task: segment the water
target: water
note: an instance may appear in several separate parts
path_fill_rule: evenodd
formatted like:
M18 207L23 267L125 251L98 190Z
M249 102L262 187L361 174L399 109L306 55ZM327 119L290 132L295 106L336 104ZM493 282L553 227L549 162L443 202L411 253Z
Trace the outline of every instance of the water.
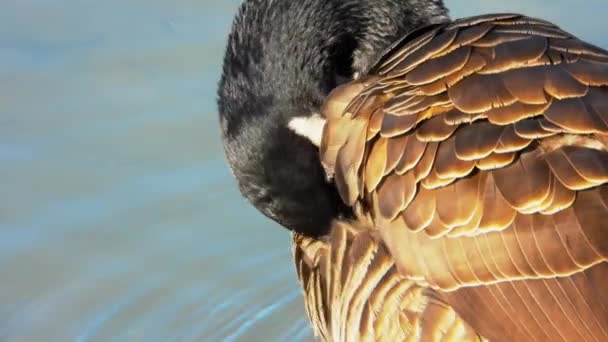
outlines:
M181 1L4 0L0 6L0 239L0 341L128 341L311 340L291 262L288 234L250 208L239 196L223 159L218 134L214 95L225 37L239 1ZM520 11L554 20L567 29L599 45L608 46L604 16L608 9L605 0L517 1L452 1L448 2L455 17L491 11Z

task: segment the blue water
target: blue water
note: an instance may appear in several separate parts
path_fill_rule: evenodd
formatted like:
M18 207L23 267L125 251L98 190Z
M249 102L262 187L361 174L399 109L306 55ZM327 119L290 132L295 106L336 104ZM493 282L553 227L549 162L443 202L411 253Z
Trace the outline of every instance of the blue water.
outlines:
M223 158L218 132L214 95L226 34L239 1L4 0L0 3L0 231L0 341L230 341L311 340L291 262L288 233L255 212L240 198ZM554 0L482 1L447 1L455 17L494 11L522 12L554 20L567 30L607 48L606 0Z

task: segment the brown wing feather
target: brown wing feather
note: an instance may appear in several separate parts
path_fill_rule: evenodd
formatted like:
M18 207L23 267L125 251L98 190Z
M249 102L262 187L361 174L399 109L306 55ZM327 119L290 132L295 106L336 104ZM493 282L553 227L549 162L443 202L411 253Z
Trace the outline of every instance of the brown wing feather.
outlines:
M583 42L545 21L514 15L494 15L461 20L432 29L410 44L399 43L359 84L366 84L343 113L330 112L324 143L337 152L320 154L324 164L341 171L335 175L342 198L372 217L374 229L386 245L401 276L419 286L431 288L443 302L450 305L483 336L493 339L572 340L608 340L608 301L605 292L608 281L608 105L608 52ZM341 131L335 125L365 126L374 109L374 128L362 134L330 134Z
M433 337L433 341L481 341L481 337L435 292L407 279L397 271L394 261L378 235L362 222L350 224L345 222L336 222L332 229L332 235L326 240L315 240L298 235L293 235L293 251L297 274L304 290L307 315L313 324L315 336L324 341L380 340L385 341L400 341L416 339L422 336Z

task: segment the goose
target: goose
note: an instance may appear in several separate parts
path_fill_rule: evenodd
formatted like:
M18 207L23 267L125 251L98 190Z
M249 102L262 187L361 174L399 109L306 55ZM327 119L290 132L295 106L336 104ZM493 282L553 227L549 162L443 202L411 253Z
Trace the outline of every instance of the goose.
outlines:
M547 21L516 14L492 14L453 20L441 0L245 0L236 15L228 41L218 93L219 116L225 153L242 195L260 212L291 231L293 256L307 314L317 339L327 341L381 340L386 341L608 341L608 52L583 41Z

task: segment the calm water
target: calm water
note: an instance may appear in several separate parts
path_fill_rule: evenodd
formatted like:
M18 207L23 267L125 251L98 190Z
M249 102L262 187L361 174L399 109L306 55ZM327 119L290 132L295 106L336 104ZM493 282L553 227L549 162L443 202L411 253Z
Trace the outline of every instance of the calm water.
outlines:
M0 341L128 341L311 340L291 262L288 233L257 214L239 197L223 158L218 135L214 95L225 37L238 1L150 0L145 1L41 0L1 0L0 7L0 222ZM468 1L448 0L454 17L492 11L519 11L554 20L570 31L607 48L606 0L567 0Z

